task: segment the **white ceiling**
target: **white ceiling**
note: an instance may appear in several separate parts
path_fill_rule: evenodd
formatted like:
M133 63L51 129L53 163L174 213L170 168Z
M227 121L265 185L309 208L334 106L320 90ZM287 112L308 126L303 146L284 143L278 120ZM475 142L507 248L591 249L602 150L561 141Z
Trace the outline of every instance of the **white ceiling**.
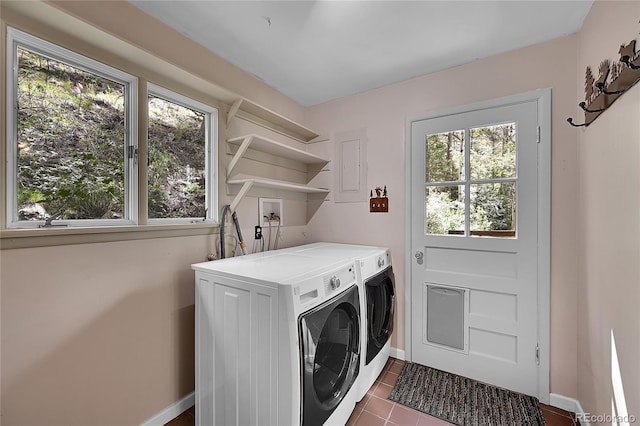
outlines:
M305 106L309 106L444 69L567 35L578 31L592 4L592 0L552 1L318 1L181 1L129 0L136 6Z

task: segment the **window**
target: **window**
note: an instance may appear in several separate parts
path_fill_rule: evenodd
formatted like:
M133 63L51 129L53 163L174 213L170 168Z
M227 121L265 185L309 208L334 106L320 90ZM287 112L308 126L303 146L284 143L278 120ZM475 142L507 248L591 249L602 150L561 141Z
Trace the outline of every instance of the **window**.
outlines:
M135 156L137 141L136 112L137 81L135 77L93 60L14 29L8 29L11 72L8 72L7 92L9 105L8 112L7 220L10 227L40 227L48 218L51 225L55 218L59 224L74 225L127 224L137 221L137 176Z
M449 132L427 135L426 140L426 234L452 234L464 231L465 217L465 188L463 184L458 184L465 180L464 153L465 148L464 137L464 129Z
M217 217L217 109L153 84L148 84L148 93L139 94L137 77L10 27L8 31L7 114L6 226L10 228L31 228L55 226L93 226L176 223L211 222ZM143 151L138 149L138 115L148 113L148 142ZM147 170L147 181L138 182L138 176ZM148 193L141 197L140 187Z
M215 174L215 138L216 110L208 106L160 87L150 84L148 90L148 214L150 223L161 221L205 221L213 216L217 210L214 202L216 189Z
M516 232L516 122L504 123L426 135L426 230L427 234L440 234L503 237L514 237Z

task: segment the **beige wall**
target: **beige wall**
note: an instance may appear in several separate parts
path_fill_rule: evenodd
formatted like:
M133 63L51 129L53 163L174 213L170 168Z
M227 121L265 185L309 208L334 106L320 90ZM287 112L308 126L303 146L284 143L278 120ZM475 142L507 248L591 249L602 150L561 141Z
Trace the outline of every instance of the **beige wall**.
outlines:
M611 414L613 402L619 415L623 415L621 401L626 401L627 413L640 418L640 314L638 307L640 296L640 83L622 96L594 122L588 128L578 130L578 254L578 397L585 411L594 414ZM640 2L597 1L594 5L579 34L576 80L577 94L576 103L584 98L584 74L586 66L591 66L596 78L599 64L603 59L617 60L619 45L635 39L640 49ZM614 391L613 380L619 373L622 377L623 393ZM619 372L612 354L612 334L615 339ZM576 108L573 117L581 117Z
M190 264L205 260L203 255L213 246L211 237L202 236L10 250L1 251L2 271L2 420L5 425L115 425L138 424L191 392L194 387L194 284Z
M391 248L399 303L397 321L391 346L404 349L405 231L405 119L409 117L432 111L548 87L552 87L552 170L551 305L551 391L569 397L577 396L575 367L577 338L575 228L576 202L576 133L564 120L575 111L575 97L576 37L565 38L483 60L323 104L308 110L307 123L330 133L365 128L368 136L368 184L370 188L386 185L389 192L389 214L368 213L368 203L325 203L309 223L309 236L313 239L380 245ZM332 155L330 144L326 154Z

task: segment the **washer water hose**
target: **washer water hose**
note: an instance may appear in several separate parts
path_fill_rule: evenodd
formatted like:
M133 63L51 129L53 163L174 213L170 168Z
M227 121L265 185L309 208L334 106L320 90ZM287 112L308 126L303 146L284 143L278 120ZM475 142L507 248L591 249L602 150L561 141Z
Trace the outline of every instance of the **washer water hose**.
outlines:
M226 257L225 254L225 227L226 217L227 213L230 208L230 205L225 205L222 210L221 216L220 231L220 244L221 242L220 251L220 258L223 259Z
M234 222L238 236L239 242L240 247L243 255L247 255L248 253L241 231L240 225L238 220L237 213L234 211L232 214L232 218Z
M267 251L271 251L272 225L272 220L277 222L276 234L275 236L273 249L276 250L278 247L278 241L280 234L280 217L272 213L270 216L263 216L264 219L266 219L269 227L269 234L267 247ZM264 237L263 240L264 243Z
M225 205L222 210L221 216L220 231L220 241L221 245L220 250L220 258L223 259L226 257L225 248L225 236L226 216L230 209L230 205ZM244 240L242 235L238 218L237 213L233 210L232 217L238 236L240 247L243 255L248 254Z

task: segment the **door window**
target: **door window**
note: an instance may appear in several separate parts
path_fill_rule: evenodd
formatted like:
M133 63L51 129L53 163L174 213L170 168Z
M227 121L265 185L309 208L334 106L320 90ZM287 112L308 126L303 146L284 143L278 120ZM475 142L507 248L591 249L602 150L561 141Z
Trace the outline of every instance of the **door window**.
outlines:
M425 233L429 235L486 236L497 237L515 237L516 231L517 158L516 153L517 127L516 122L509 122L425 135L426 154L425 171Z

